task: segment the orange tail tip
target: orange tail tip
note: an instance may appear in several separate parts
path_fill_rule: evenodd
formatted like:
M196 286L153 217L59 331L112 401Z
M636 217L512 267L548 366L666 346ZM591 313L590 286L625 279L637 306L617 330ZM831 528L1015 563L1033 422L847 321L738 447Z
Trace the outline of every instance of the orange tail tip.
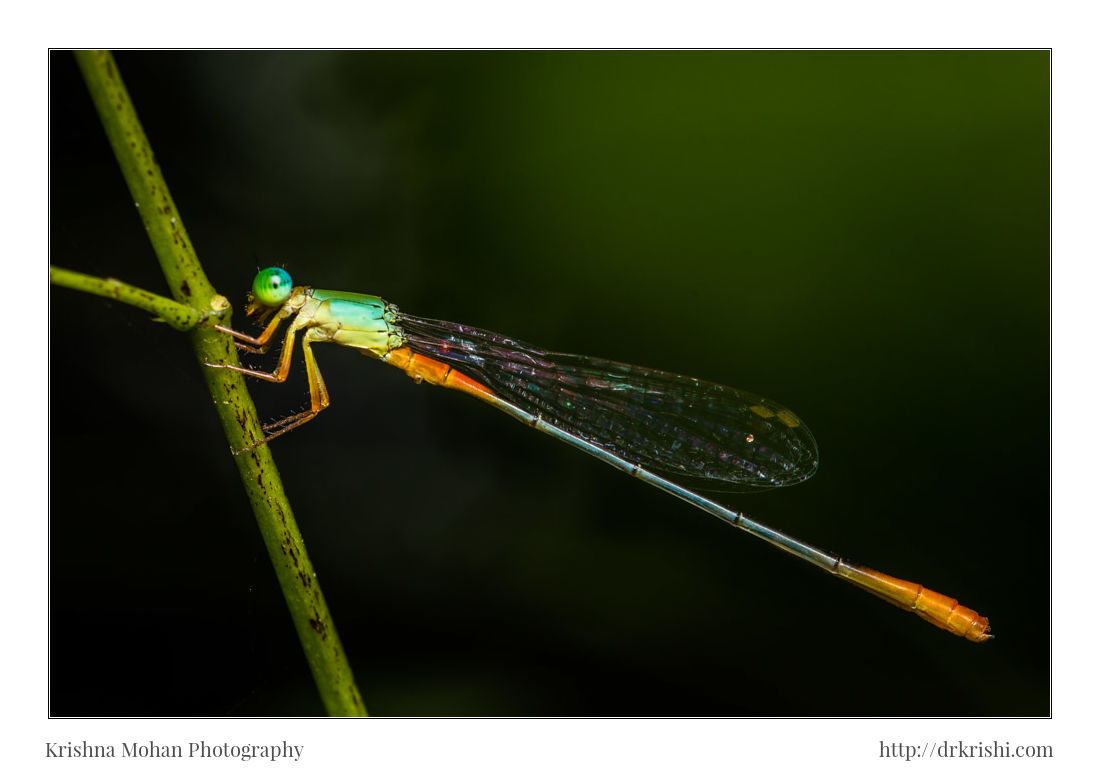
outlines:
M842 561L836 569L838 575L864 589L904 609L911 610L923 619L944 630L973 642L984 642L994 637L990 632L988 619L980 615L975 611L959 604L957 600L923 587L919 584L889 576L872 569L851 565Z

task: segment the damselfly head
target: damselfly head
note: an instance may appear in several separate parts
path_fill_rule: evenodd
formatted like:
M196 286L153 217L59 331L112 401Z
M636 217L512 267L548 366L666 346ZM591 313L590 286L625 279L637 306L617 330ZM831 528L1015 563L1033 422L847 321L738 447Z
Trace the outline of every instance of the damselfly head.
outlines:
M252 286L252 296L256 303L265 307L278 308L288 299L292 291L293 285L291 277L287 271L279 267L270 267L260 271L256 276Z
M245 312L249 317L263 321L280 308L291 295L293 287L292 281L288 272L282 268L276 267L270 267L260 271L256 276L253 282L252 288L248 295Z

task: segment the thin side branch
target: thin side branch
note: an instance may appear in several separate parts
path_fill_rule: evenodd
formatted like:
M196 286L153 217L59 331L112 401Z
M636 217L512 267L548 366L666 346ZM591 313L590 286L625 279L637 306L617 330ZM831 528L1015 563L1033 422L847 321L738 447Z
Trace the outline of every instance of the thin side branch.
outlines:
M190 330L204 319L204 315L195 309L167 298L111 278L104 279L50 265L50 282L56 285L113 299L139 308L156 316L175 329L182 331ZM214 301L221 301L216 307L223 311L230 303L218 294Z

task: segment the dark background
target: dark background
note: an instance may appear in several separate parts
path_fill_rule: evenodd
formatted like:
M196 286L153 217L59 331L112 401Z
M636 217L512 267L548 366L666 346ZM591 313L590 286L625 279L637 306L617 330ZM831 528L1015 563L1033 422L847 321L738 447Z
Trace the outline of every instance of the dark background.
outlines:
M997 639L979 646L948 635L461 395L424 386L343 348L316 349L335 405L323 416L271 446L369 710L378 715L1045 715L1049 713L1049 513L1048 54L1044 52L341 53L118 53L118 64L209 278L239 309L256 267L284 263L298 283L377 294L416 314L467 322L553 348L643 364L749 389L789 405L809 424L822 448L819 474L801 486L723 500L763 521L839 554L949 594L990 617ZM323 712L186 338L135 309L64 289L50 290L50 710L53 715L297 715ZM168 293L70 53L51 54L51 262ZM256 385L261 414L273 419L303 408L307 395L300 357L286 386Z

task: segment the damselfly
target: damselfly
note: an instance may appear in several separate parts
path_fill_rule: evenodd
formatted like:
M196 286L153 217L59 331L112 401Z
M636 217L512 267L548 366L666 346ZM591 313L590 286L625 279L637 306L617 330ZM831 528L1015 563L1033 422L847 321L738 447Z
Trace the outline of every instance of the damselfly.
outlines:
M295 339L300 332L311 401L310 409L264 426L266 436L236 454L259 446L311 420L331 403L310 345L333 341L401 369L414 380L465 392L526 423L783 550L919 616L941 628L977 643L991 639L987 619L951 598L912 583L846 561L753 520L702 495L698 491L742 491L786 486L806 480L816 472L819 451L811 433L796 415L779 404L744 391L683 376L590 357L551 352L475 327L412 316L376 296L294 286L286 270L268 267L256 276L245 313L261 321L274 317L256 338L221 326L214 327L233 336L244 351L266 353L281 324L290 319L277 368L272 373L224 364L207 364L279 384L288 378Z

